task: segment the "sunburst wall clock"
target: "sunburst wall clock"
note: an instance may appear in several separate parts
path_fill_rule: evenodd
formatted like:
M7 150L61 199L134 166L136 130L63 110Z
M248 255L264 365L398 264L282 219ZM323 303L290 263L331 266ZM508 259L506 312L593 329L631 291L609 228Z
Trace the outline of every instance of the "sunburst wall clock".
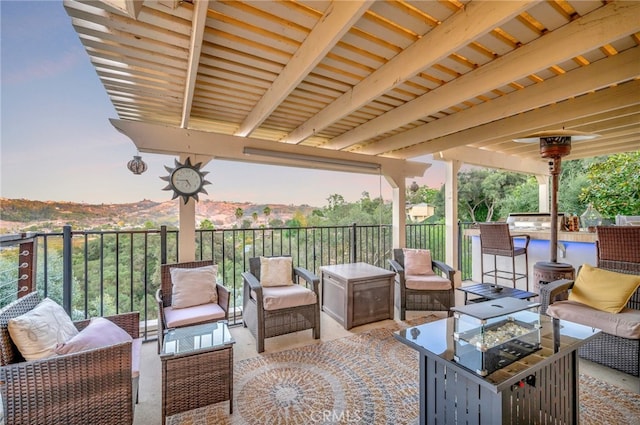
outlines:
M201 193L208 194L203 186L211 183L203 178L209 172L201 170L202 163L192 164L188 156L184 163L180 163L176 158L174 167L165 166L165 169L169 172L168 176L159 177L169 183L163 190L173 190L173 200L181 195L186 205L190 197L196 201L199 201L198 194Z

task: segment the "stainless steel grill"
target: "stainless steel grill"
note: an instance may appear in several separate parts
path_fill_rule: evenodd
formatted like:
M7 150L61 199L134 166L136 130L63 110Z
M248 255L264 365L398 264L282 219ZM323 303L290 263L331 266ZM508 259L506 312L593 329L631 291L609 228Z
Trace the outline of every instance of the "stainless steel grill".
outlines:
M551 222L551 214L547 213L510 213L507 220L510 229L521 230L550 230ZM558 230L565 230L565 213L558 213Z

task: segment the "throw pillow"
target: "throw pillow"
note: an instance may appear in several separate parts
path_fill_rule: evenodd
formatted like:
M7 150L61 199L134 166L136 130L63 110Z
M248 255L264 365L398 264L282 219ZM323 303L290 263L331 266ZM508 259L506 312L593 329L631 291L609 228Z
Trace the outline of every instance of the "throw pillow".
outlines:
M433 275L435 274L432 268L432 260L430 250L418 249L403 249L404 257L404 263L405 275Z
M210 303L218 303L216 284L217 265L210 265L197 268L171 268L170 271L172 283L172 299L171 306L174 308L183 308Z
M265 287L284 286L291 285L293 284L292 275L292 257L260 257L260 284Z
M8 330L12 340L25 360L36 360L54 356L57 344L63 343L79 333L69 316L63 308L51 299L45 298L35 308L24 314L8 321Z
M118 344L129 341L132 341L132 337L125 331L117 325L109 320L101 317L92 318L88 326L66 342L58 345L54 351L58 354L68 354Z
M619 313L625 306L640 284L640 276L620 273L593 267L585 263L581 269L569 294L568 299L572 301L578 302L599 310L614 313Z

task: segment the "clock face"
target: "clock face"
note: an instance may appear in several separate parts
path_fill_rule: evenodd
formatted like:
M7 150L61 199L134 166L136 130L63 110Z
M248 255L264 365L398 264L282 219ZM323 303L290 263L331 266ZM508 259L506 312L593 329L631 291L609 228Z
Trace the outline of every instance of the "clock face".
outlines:
M175 168L165 166L165 169L171 174L160 178L170 183L162 190L174 190L173 200L179 196L181 196L186 204L191 197L198 201L198 193L207 193L203 186L210 183L203 178L208 173L200 170L202 163L198 163L194 165L191 164L190 158L187 158L184 164L175 159Z
M171 176L171 183L176 191L177 191L184 195L191 195L198 192L200 190L203 179L198 171L187 167L182 167L174 170Z

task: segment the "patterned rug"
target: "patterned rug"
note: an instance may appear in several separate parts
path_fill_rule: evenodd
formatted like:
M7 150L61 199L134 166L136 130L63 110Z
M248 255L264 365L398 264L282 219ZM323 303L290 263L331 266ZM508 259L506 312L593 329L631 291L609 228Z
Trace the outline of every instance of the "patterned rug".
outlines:
M357 335L323 343L265 355L237 362L234 366L234 413L229 416L227 402L179 414L167 419L169 425L188 424L272 425L345 424L392 425L417 424L419 412L418 361L417 352L394 339L392 328L371 330ZM640 396L585 375L580 375L580 420L582 425L619 425L640 423Z

